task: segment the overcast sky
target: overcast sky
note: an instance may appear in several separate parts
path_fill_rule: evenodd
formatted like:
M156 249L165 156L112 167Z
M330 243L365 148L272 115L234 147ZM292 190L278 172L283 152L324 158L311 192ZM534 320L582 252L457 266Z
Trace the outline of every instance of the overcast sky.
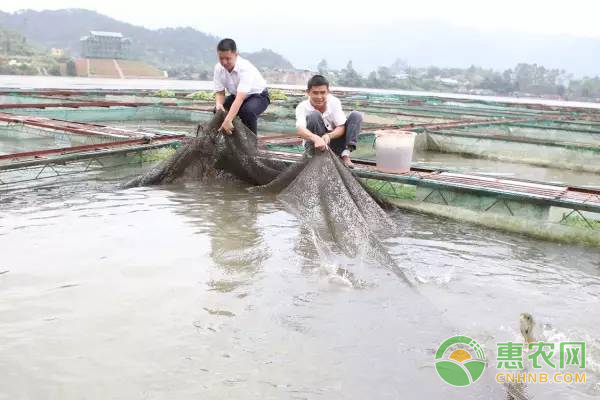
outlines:
M146 1L82 0L4 0L0 10L12 12L28 8L36 10L70 8L90 9L122 21L151 28L190 26L206 33L235 39L240 50L249 52L269 48L283 55L297 67L315 70L319 60L325 58L333 68L342 68L351 59L359 72L367 73L382 65L389 65L398 57L415 66L428 65L466 67L472 64L497 69L511 68L519 62L540 63L551 68L563 68L580 75L600 75L600 0L419 0L401 1L363 0L355 2L332 0L303 0L291 1L271 0L255 1L243 0L207 1L171 0L159 2Z
M258 24L266 23L271 27L321 29L325 35L333 29L349 30L364 29L382 22L400 22L404 20L439 20L463 26L489 30L513 30L525 32L547 34L567 34L579 36L600 37L600 1L596 0L494 0L490 1L480 0L421 0L399 1L363 0L355 3L331 0L307 0L289 1L273 0L251 1L246 0L206 1L173 0L154 2L150 1L76 0L21 0L12 2L4 1L1 10L11 12L27 8L36 9L83 8L92 9L120 20L152 28L182 26L191 26L200 30L220 36L239 36L258 28Z

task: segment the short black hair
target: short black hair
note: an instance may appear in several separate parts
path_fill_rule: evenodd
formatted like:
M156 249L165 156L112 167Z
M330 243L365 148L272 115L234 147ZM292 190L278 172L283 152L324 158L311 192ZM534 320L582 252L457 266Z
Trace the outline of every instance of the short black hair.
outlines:
M225 38L218 42L217 49L219 51L229 51L236 52L237 48L236 44L234 40L229 38Z
M329 87L329 81L322 75L317 74L310 78L307 84L307 90L310 90L312 87L317 86L323 86L323 85L327 86L328 89Z

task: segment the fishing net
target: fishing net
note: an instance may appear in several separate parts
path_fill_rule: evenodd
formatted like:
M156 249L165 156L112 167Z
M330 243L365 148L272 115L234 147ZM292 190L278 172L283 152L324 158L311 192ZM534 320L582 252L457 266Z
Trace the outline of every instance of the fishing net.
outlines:
M270 159L258 152L256 135L236 118L234 122L234 132L230 135L217 132L226 114L219 112L206 124L198 128L197 137L178 149L174 156L124 185L129 187L170 183L180 178L206 179L232 177L254 185L248 190L277 193L277 197L300 222L311 230L316 244L322 246L332 253L340 252L348 257L372 261L390 268L400 276L404 276L382 244L381 239L397 233L396 227L383 208L387 203L367 187L348 170L331 150L316 153L313 157L306 156L296 164L289 166L282 162Z
M171 183L181 178L209 179L229 174L254 185L262 185L271 182L285 167L284 163L279 163L266 159L262 159L257 156L257 136L237 119L234 122L234 132L230 135L219 133L218 129L222 123L225 116L224 112L218 112L211 120L204 125L198 125L196 137L180 147L171 158L162 162L144 174L126 183L124 188Z

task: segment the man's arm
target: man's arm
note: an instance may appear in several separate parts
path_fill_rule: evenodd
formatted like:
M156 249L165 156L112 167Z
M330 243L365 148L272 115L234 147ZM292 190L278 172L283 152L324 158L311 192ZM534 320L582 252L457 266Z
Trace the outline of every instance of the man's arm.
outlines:
M296 108L296 132L298 136L307 141L313 142L316 149L323 151L327 148L327 144L323 138L313 133L306 128L306 111L301 102Z
M315 138L311 139L315 144L315 148L323 150L330 144L331 140L336 138L341 137L345 134L345 127L346 126L342 125L337 127L332 131L327 133L320 137L307 130ZM321 145L319 139L324 142ZM304 136L299 133L298 134L304 138Z
M237 115L241 107L243 102L247 95L247 93L243 92L238 92L236 95L234 100L219 130L223 130L227 133L232 133L233 127L233 120Z
M328 135L330 139L335 139L341 137L343 137L345 133L345 125L339 125L332 131L327 134Z
M333 109L333 121L336 127L333 131L329 133L329 137L332 139L343 137L345 134L345 129L346 117L344 111L343 113L341 102L336 98L332 98L330 104Z
M225 97L225 88L222 81L221 82L221 77L219 71L219 65L217 64L214 69L213 74L213 83L215 95L215 107L216 111L224 110L223 106Z
M237 87L235 98L222 125L220 129L221 129L228 133L231 133L233 129L232 121L237 115L248 93L251 89L252 85L252 70L241 66L239 72L240 81Z
M323 150L327 149L328 140L326 143L326 139L315 134L306 128L301 127L297 127L297 135L301 137L302 139L313 142L316 149ZM328 135L323 135L326 136Z
M237 92L237 93L233 102L225 119L231 122L237 115L243 103L243 102L247 95L247 93L243 92Z
M225 96L225 91L223 90L215 93L215 107L217 111L222 110L224 111L224 107L223 107Z

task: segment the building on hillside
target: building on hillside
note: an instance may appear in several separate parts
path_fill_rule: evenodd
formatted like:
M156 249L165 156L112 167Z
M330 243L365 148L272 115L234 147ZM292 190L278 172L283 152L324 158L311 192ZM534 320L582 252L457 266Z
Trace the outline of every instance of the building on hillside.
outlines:
M82 56L85 58L98 58L121 59L125 59L129 57L131 42L130 38L125 38L121 33L111 32L91 31L89 35L85 36L80 39L82 51Z
M51 50L51 54L53 57L60 58L66 55L64 49L58 48L52 48Z

